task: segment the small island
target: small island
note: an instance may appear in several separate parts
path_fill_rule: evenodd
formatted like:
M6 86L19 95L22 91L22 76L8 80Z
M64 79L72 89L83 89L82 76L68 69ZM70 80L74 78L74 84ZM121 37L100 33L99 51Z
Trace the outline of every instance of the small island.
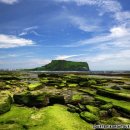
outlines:
M40 67L38 67L30 70L37 71L89 71L89 66L87 62L77 62L73 61L59 60L52 60L51 63L48 64L44 66Z

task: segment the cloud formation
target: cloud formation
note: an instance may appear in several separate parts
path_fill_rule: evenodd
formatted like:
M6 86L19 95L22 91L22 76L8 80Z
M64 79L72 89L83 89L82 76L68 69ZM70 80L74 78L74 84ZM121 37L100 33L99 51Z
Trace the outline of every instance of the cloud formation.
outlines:
M20 36L24 36L29 34L33 34L37 36L42 36L34 30L38 29L38 26L33 26L31 27L26 28L18 35Z
M89 6L93 5L94 6L95 5L102 9L102 11L107 12L115 12L120 11L122 7L121 7L120 3L116 0L55 0L53 1L62 2L69 2L70 3L75 2L78 6L91 5Z
M18 37L11 35L0 34L0 48L12 48L16 47L27 46L34 45L35 43L35 42L31 40Z
M18 2L20 0L0 0L0 3L8 4L11 5Z
M93 22L93 25L91 21L91 24L87 22L90 21L85 19L85 18L77 16L73 16L71 15L67 17L69 18L69 19L72 24L76 25L79 29L83 31L88 32L98 31L99 28L98 25L94 24Z
M63 60L75 57L81 56L82 54L78 55L60 55L55 58L57 60Z

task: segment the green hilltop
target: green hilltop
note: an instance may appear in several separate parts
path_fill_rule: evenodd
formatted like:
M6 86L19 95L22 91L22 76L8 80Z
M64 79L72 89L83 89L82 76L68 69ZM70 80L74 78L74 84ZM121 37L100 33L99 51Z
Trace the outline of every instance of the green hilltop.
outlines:
M48 64L44 66L35 68L31 70L38 71L89 71L89 66L87 62L76 62L72 61L60 60L52 60L51 63Z

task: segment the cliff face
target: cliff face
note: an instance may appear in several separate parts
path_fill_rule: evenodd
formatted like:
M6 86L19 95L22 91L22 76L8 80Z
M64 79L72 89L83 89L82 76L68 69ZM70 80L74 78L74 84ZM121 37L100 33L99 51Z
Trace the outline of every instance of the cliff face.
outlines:
M37 70L50 71L89 71L89 67L87 62L76 62L72 61L60 60L52 60L51 63L48 64L44 66L36 68L33 70Z

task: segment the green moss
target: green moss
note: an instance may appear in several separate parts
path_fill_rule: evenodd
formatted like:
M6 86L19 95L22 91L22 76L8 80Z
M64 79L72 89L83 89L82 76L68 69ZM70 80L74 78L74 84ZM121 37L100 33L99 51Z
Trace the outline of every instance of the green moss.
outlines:
M10 110L12 101L12 99L10 95L6 93L0 93L0 114L2 114Z
M95 107L90 105L86 105L86 109L90 112L96 115L100 114L99 113L99 110L101 110L97 107Z
M80 116L85 120L89 122L95 123L96 122L99 120L98 117L93 114L89 112L81 112Z
M15 106L12 107L10 112L4 114L0 116L0 124L2 123L7 125L7 129L10 125L11 124L16 124L16 123L24 127L25 129L25 127L30 130L93 130L92 125L89 124L80 118L78 114L74 113L71 113L67 111L67 107L60 105L53 105L55 106L51 106L37 110L32 108L21 107ZM18 130L20 130L19 128Z
M60 89L67 86L66 85L65 83L60 83L62 84L59 84L57 88Z
M0 130L24 130L22 126L18 124L0 124Z
M33 129L36 130L36 129L39 130L43 129L46 130L52 130L50 129L57 130L78 130L76 129L85 130L92 130L92 126L80 119L80 117L76 114L70 113L66 111L66 107L59 105L53 105L55 106L51 106L41 110L40 112L45 114L45 116L44 125L32 128L30 129L33 130Z
M12 106L10 111L6 113L1 115L0 118L0 123L4 123L5 124L9 122L12 122L17 123L23 125L27 123L29 118L30 117L33 112L34 114L34 109L29 108L25 107L19 107L14 105Z
M72 101L78 101L82 100L83 96L80 94L76 94L72 96Z
M34 90L38 89L41 85L41 83L37 82L38 83L33 83L28 86L29 90Z
M23 104L30 107L36 106L34 107L42 107L47 105L48 103L48 94L45 92L43 92L39 90L35 91L30 91L32 92L27 91L15 94L14 93L13 99L14 97L14 102L18 104Z
M48 81L48 78L41 79L41 82L44 83L48 83L49 79Z
M86 93L92 96L96 95L96 91L91 89L79 89L79 91Z
M96 85L97 84L96 81L91 79L91 80L88 81L88 85L91 86L92 85Z
M113 117L109 119L104 123L106 124L110 124L114 125L117 124L115 125L126 124L130 124L130 119L122 117ZM123 128L122 130L124 130Z
M101 106L100 108L104 110L107 110L112 108L113 106L113 104L112 103L108 103L106 104Z
M78 84L68 84L68 87L72 88L75 87L73 88L78 87Z
M117 99L121 100L120 99L124 100L128 100L129 102L130 98L130 94L123 92L122 92L119 90L115 90L108 88L103 89L102 87L102 89L98 89L97 94L104 96L111 97Z
M129 114L130 114L130 102L120 100L112 99L107 97L99 96L95 96L95 99L98 100L99 100L105 103L112 103L114 107L115 107L120 110Z

